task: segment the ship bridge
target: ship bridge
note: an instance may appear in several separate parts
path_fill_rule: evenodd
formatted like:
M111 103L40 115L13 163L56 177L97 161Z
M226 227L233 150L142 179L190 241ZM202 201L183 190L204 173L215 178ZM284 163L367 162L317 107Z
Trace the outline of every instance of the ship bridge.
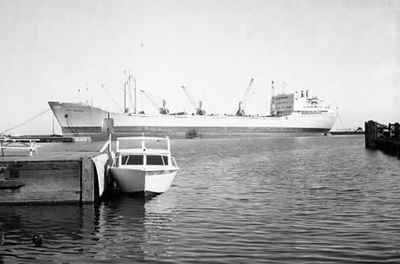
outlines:
M312 114L324 112L328 112L330 109L330 107L324 104L323 100L322 100L315 96L309 96L308 90L304 91L302 90L292 93L288 94L284 93L272 96L271 103L271 115L276 116L284 116L292 114L294 112L305 114Z

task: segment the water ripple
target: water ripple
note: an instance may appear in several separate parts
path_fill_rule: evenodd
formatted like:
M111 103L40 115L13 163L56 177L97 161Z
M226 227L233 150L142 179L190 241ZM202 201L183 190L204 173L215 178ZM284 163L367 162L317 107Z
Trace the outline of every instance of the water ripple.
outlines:
M147 201L124 196L103 203L98 206L86 205L81 207L72 205L54 206L0 206L0 227L5 233L5 243L0 248L0 263L30 262L69 263L123 263L142 262L262 263L400 263L400 257L400 163L397 159L375 152L364 150L363 137L312 137L272 138L177 140L173 142L173 149L181 169L169 192ZM40 234L43 238L43 246L34 248L31 240L32 234Z

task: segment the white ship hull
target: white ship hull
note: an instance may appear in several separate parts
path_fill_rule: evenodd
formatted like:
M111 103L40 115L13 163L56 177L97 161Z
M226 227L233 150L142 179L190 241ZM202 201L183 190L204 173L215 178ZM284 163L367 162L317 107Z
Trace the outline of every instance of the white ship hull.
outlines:
M178 170L175 169L167 170L163 169L159 170L152 170L138 169L123 167L111 167L111 173L113 177L117 182L121 192L126 193L135 193L139 192L150 193L158 194L163 193L168 190L172 183Z
M216 115L198 116L200 115L156 115L134 114L118 113L108 112L99 108L77 103L70 103L48 102L62 130L63 135L72 136L87 136L96 137L103 136L106 129L111 129L116 136L138 136L144 133L147 135L167 135L171 137L184 137L187 132L194 129L201 137L212 137L238 135L242 136L263 135L270 133L324 133L329 131L335 123L336 117L336 112L332 111L328 111L319 113L306 113L306 114L295 112L287 116L276 117L270 116L238 116ZM111 128L105 119L109 117L112 119L113 124Z

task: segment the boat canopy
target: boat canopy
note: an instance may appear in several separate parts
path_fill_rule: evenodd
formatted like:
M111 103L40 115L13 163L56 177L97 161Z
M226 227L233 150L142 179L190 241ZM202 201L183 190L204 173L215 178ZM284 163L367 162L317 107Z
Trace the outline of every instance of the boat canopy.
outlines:
M170 154L170 141L168 137L148 137L142 136L140 137L118 137L116 143L116 152L123 153L136 153L157 154L162 154L166 155Z

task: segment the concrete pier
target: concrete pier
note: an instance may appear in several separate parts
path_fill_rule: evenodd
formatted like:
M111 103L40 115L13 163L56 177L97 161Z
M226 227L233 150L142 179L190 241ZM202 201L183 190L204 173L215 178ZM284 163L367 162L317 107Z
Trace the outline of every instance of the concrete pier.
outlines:
M400 124L398 123L384 125L371 120L365 123L365 147L368 149L378 149L390 155L397 156L400 160Z
M98 175L95 164L93 160L100 155L107 155L98 152L104 142L96 143L49 143L39 146L37 151L31 156L20 152L6 153L8 154L0 158L0 204L37 203L88 203L95 202L100 197L99 187L101 184L101 190L104 190L104 182L98 183L105 180L104 175ZM96 162L97 166L106 166L107 158L106 156L103 163ZM104 172L104 168L100 171Z

